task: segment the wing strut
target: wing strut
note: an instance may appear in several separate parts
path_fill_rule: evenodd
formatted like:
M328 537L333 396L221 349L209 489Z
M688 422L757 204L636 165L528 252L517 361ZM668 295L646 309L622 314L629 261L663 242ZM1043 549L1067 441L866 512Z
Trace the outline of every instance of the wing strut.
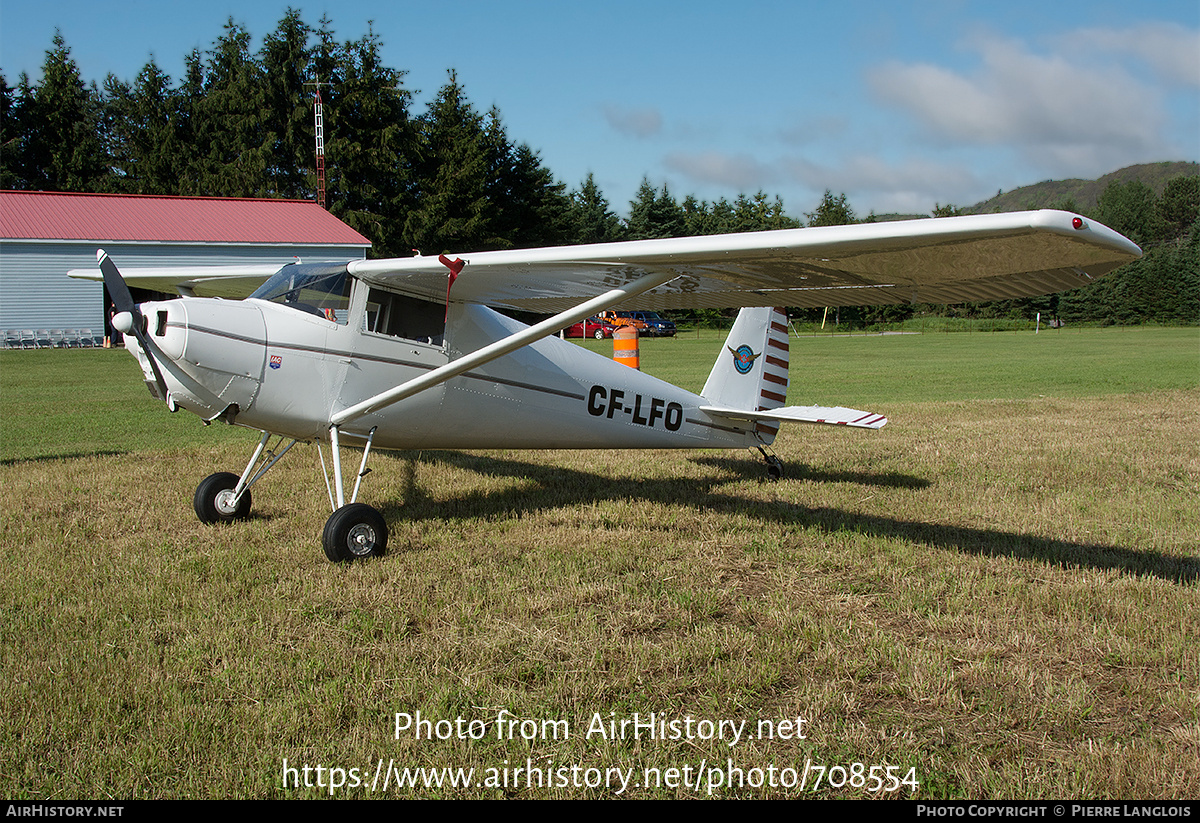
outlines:
M526 329L511 335L427 373L334 414L330 421L332 426L339 426L409 397L555 333L560 329L668 282L678 276L674 270L667 269L652 272Z

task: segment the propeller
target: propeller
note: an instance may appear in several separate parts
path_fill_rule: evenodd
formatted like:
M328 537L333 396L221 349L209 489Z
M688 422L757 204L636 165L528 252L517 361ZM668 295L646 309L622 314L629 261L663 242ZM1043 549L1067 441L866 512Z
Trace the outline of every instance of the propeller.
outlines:
M166 383L159 368L154 352L155 348L148 336L143 316L120 272L104 250L98 250L97 255L98 263L103 276L103 281L113 301L117 314L113 319L113 326L124 333L132 333L138 341L150 364L158 391L158 396L170 405ZM128 315L128 321L121 317L122 313Z

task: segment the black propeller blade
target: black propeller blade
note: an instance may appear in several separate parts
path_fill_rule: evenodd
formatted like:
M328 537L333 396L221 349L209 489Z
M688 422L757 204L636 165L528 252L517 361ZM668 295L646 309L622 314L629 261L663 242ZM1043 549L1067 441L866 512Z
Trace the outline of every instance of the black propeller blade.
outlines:
M167 402L167 387L158 365L154 347L146 331L144 318L129 289L116 266L103 250L98 250L97 256L104 283L118 312L128 312L132 318L132 332L140 344L151 366L160 398Z

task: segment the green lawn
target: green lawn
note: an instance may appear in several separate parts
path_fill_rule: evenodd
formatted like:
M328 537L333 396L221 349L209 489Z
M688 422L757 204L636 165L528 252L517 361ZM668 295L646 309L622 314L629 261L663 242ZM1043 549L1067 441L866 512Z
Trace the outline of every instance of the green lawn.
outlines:
M1200 384L1200 330L1193 328L1121 328L980 334L881 335L791 338L790 404L848 405L888 414L888 404L929 401L1089 396L1193 388ZM245 440L247 433L217 425L205 427L190 413L169 414L148 394L134 359L121 350L0 351L0 460L183 447ZM724 342L724 333L707 331L669 339L642 339L640 345L643 370L698 393ZM611 342L586 340L581 345L611 356Z
M388 556L367 563L331 565L319 547L328 506L314 448L300 445L254 489L254 516L224 529L200 525L191 510L192 490L207 473L240 468L253 447L253 433L168 413L148 395L132 357L113 351L0 352L0 752L0 793L11 798L751 797L1029 799L1194 799L1200 795L1200 611L1195 608L1200 571L1200 329L1101 329L1051 332L793 339L790 402L853 404L891 417L878 433L814 426L785 428L774 448L788 465L784 481L769 484L758 454L713 452L386 452L373 456L362 499L382 509L392 534ZM643 368L697 390L724 336L641 341Z

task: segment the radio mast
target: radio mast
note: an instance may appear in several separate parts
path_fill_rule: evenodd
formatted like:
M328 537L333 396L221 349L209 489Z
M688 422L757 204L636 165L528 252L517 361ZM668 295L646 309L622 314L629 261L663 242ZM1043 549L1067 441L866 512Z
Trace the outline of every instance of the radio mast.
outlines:
M323 105L320 90L322 84L319 80L309 84L315 86L314 105L314 120L317 185L317 204L326 209L325 151L324 146L323 111Z

